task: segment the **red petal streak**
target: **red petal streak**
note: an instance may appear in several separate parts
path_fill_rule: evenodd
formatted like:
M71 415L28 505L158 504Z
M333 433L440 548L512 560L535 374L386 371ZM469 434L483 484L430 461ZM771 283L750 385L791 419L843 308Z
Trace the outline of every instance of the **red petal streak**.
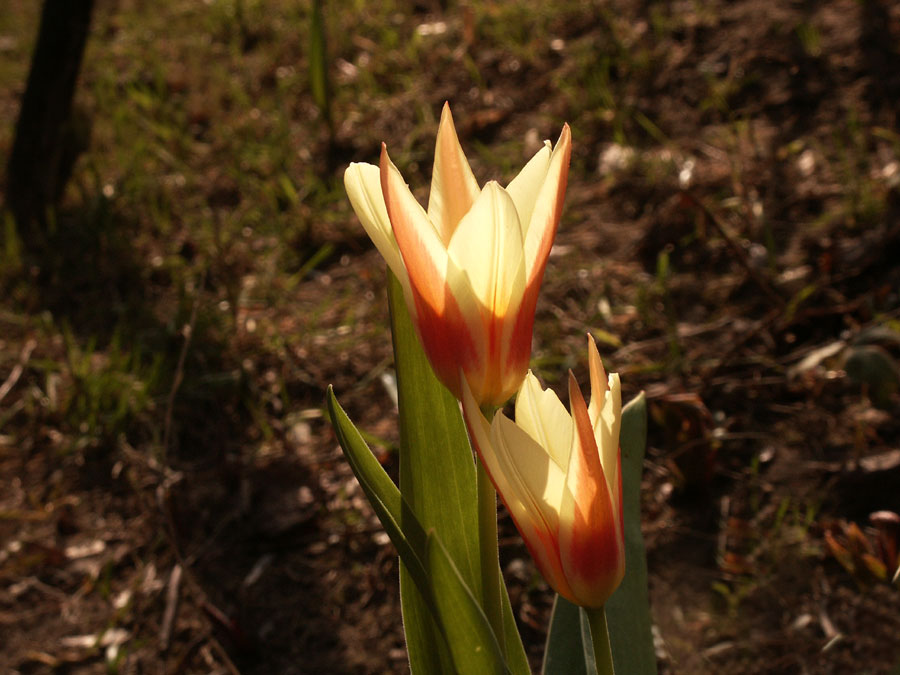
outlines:
M489 309L481 308L485 334L485 353L479 376L480 381L472 386L481 386L482 396L479 400L491 405L500 406L504 403L516 392L524 377L530 360L533 311L530 318L524 317L518 312L512 315L501 315L491 314Z
M598 491L600 486L605 486L606 482L586 404L574 375L570 370L568 384L571 410L575 429L578 436L577 453L570 461L569 468L569 474L575 476L576 502L580 503L580 497L587 497ZM571 477L568 482L571 486Z
M417 313L416 326L427 356L440 380L458 398L462 397L459 379L460 367L465 373L479 372L482 360L469 332L469 328L465 321L453 296L448 291L442 312L438 312L424 300L417 290L414 276L410 274L411 284ZM482 388L472 386L476 400L483 401Z

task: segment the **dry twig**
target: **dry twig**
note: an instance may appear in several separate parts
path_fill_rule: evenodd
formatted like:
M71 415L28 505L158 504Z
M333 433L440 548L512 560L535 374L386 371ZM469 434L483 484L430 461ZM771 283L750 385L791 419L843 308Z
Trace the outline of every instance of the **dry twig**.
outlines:
M10 392L20 378L30 358L31 354L35 348L37 343L34 339L30 339L25 343L18 362L13 368L8 377L0 387L0 403L4 398Z
M162 652L166 652L169 648L171 641L172 633L179 602L181 581L182 577L183 569L180 564L176 564L173 568L170 575L166 593L166 603L160 633L160 648Z

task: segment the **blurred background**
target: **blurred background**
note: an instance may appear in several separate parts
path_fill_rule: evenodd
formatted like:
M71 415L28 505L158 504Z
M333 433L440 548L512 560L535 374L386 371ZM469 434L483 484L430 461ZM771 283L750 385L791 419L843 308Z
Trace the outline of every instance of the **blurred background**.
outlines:
M898 563L900 481L900 4L886 0L620 0L598 1L310 0L46 0L6 0L0 10L0 671L17 673L407 673L399 612L396 556L344 461L322 409L329 382L389 472L396 473L397 432L384 266L349 207L341 177L349 161L376 162L382 140L424 204L440 107L450 100L461 140L478 180L510 180L541 143L571 124L574 148L565 210L538 304L532 367L544 382L559 389L568 368L587 382L583 334L594 334L608 369L621 373L626 399L645 389L652 413L643 500L659 665L662 673L900 673L900 593L891 580ZM517 618L537 670L552 598L505 513L500 513L501 557Z

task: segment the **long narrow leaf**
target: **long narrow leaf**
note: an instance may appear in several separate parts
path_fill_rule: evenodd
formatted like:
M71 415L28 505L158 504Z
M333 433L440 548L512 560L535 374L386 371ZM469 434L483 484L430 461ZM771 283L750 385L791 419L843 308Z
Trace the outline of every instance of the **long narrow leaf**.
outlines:
M509 598L506 586L504 584L501 589L503 605L503 623L505 642L505 655L507 664L514 675L530 675L531 671L528 660L516 622Z
M428 567L432 584L442 592L436 592L435 599L441 616L446 618L444 624L448 642L451 646L456 673L510 673L503 660L499 645L487 619L474 597L464 583L448 552L434 532L429 532L427 541ZM465 592L448 593L443 591L452 588L464 589Z
M376 514L418 586L428 588L426 565L421 555L426 549L426 535L415 519L407 517L406 528L401 528L403 505L400 492L368 447L361 435L338 402L330 385L326 395L326 404L338 441L351 467Z
M596 675L596 665L592 644L589 623L582 609L557 594L554 604L545 650L542 675Z
M389 273L389 293L400 416L400 489L413 514L426 530L436 530L463 582L471 589L480 589L481 569L479 555L476 474L473 456L457 400L437 379L422 349L405 305L402 288L393 275ZM427 653L434 627L429 624L416 588L407 582L405 571L401 570L401 604L404 616L412 672L428 675L439 671L432 654ZM504 640L513 673L528 673L527 660L504 589L505 603Z
M630 675L656 675L657 668L653 642L649 600L646 554L641 532L640 500L641 494L641 479L647 432L646 398L641 394L623 408L621 435L623 496L626 555L626 572L622 583L606 603L606 611L615 669L619 673Z

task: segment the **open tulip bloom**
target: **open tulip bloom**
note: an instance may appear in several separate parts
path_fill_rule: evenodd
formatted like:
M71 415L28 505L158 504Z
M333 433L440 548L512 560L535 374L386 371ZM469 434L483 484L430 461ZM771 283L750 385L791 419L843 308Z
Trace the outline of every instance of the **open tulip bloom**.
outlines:
M567 412L553 390L543 390L530 370L518 392L515 406L515 423L500 412L489 423L464 383L463 414L476 449L500 497L506 505L544 578L559 594L579 606L601 608L623 578L625 568L620 449L621 395L618 374L606 376L594 340L588 337L591 397L588 407L571 372L568 385L571 414Z
M383 144L379 166L355 162L347 168L344 179L350 201L362 224L402 286L406 303L425 351L439 379L458 398L462 397L461 372L475 401L482 406L500 405L518 389L528 367L537 295L559 220L566 186L571 149L570 131L566 124L554 149L548 140L505 189L493 180L480 189L459 143L448 104L444 105L437 137L432 182L427 211L418 204Z

